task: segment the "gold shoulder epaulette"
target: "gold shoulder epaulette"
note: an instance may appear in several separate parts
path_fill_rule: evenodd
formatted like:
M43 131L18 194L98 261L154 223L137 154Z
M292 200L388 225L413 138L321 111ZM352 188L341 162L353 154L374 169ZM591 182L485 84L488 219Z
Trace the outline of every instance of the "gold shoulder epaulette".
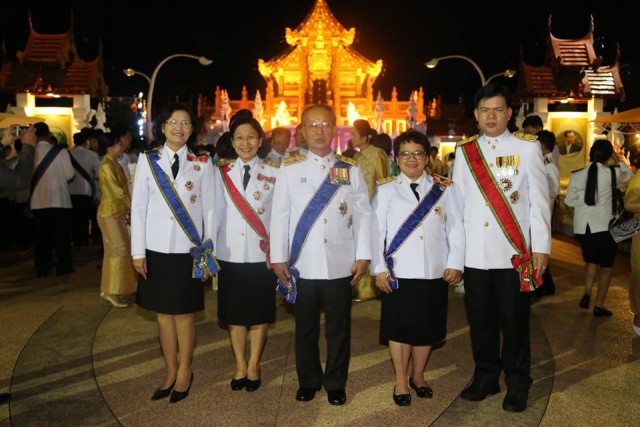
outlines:
M160 144L152 144L152 145L148 147L143 150L144 153L147 153L158 150L162 148L162 145Z
M198 149L193 153L198 157L210 157L211 155L212 154L208 151L204 149Z
M376 183L378 186L381 185L394 181L396 178L396 176L390 176L376 180Z
M351 158L341 155L336 155L337 159L338 159L353 166L357 166L357 161Z
M474 135L457 141L456 146L460 146L473 141L477 140L477 139L479 135L477 134Z
M278 168L282 165L280 164L282 163L266 158L264 160L263 158L263 163L272 167Z
M220 158L216 164L216 166L221 167L232 163L236 160L227 158L222 158L221 160Z
M529 134L525 132L517 131L512 134L516 137L516 138L532 142L537 140L537 137L534 135Z
M452 181L448 178L444 176L437 174L432 174L432 178L434 182L438 184L442 184L446 186L450 186L452 183Z
M286 166L302 161L306 159L306 156L301 154L299 154L297 155L292 157L288 157L284 158L284 165Z

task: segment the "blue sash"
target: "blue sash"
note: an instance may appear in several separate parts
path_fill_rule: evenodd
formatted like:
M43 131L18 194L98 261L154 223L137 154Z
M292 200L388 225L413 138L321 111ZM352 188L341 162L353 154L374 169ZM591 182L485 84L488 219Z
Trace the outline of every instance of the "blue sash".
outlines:
M439 185L434 183L430 190L397 231L384 255L385 262L389 273L389 280L392 290L398 289L398 281L393 270L394 262L392 255L397 251L416 228L424 219L442 196L446 189L446 185Z
M294 303L297 296L297 290L296 283L300 276L299 272L295 267L300 255L302 249L310 231L320 215L337 192L341 185L330 182L332 181L329 173L314 195L306 207L301 216L295 230L290 253L288 268L291 274L290 282L287 285L278 279L276 289L280 294L284 295L287 303ZM350 169L351 165L338 159L332 168L341 168Z
M189 251L194 260L192 273L192 277L196 279L206 279L216 274L220 269L215 258L213 256L213 243L210 238L203 242L190 216L176 192L166 173L161 168L158 163L159 158L158 149L147 153L148 161L154 178L165 200L172 211L179 224L187 236L195 246Z
M70 155L71 163L75 170L79 172L82 177L88 182L91 187L92 191L92 197L95 193L95 183L88 173L82 166L74 157L71 153Z
M47 153L34 171L31 182L31 194L35 188L37 184L53 161L58 154L62 151L63 147L58 145L52 147Z

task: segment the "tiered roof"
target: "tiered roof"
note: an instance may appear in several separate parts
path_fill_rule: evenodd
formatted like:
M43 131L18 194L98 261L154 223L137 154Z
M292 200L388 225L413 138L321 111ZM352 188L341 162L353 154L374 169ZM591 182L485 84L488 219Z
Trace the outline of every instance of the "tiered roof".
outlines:
M0 71L0 92L7 93L20 93L29 92L35 95L44 94L51 92L61 95L88 94L92 97L105 96L108 92L102 73L101 48L96 58L86 61L79 57L74 40L74 35L71 29L61 34L42 34L35 31L30 17L29 22L30 30L28 40L23 51L17 51L15 59L4 58Z
M596 55L593 45L594 41L593 34L594 27L592 18L589 31L584 37L576 39L562 39L554 36L551 30L551 16L548 24L549 30L549 36L545 61L542 66L534 66L527 64L521 58L520 71L520 84L518 90L519 98L524 101L534 98L566 99L571 98L580 101L585 101L592 97L601 98L610 98L624 100L624 91L619 72L619 50L613 65L602 66L602 57Z

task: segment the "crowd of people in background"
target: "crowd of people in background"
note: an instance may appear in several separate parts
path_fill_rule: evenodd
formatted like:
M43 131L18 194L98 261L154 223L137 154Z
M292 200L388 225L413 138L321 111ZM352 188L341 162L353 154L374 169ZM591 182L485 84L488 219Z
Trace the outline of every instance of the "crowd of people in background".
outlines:
M394 374L393 402L399 406L411 406L411 390L425 400L435 393L424 377L432 347L446 337L448 286L457 285L464 294L475 366L473 379L460 395L463 400L479 401L500 391L498 378L504 374L507 391L502 408L511 412L525 411L532 382L529 331L530 297L556 293L549 267L552 210L559 191L558 144L537 115L528 117L522 125L527 133L508 130L512 115L511 94L506 87L490 84L479 89L473 103L481 134L459 141L454 152L444 154L417 130L407 130L393 140L388 134L376 132L366 120L355 120L347 150L339 155L331 149L337 121L331 106L308 105L297 128L277 127L267 134L249 110L239 110L231 117L230 126L213 147L196 145L198 119L186 105L172 103L157 116L154 143L140 151L131 149L133 137L129 127L115 123L107 133L86 127L73 135L73 148L57 143L45 122L35 123L19 138L13 125L5 137L12 148L2 153L0 210L23 227L21 233L2 235L1 249L34 247L34 267L38 277L74 273L73 248L97 243L102 255L100 296L118 309L135 304L156 314L160 347L166 369L150 400L169 399L173 404L187 398L194 380L192 362L196 345L195 313L205 309L204 284L217 277L217 317L227 330L236 363L229 383L232 390L255 392L262 384L260 364L270 324L275 321L276 290L295 307L295 355L299 387L294 399L308 402L323 387L332 406L346 403L350 350L352 301L381 297L380 342L388 347ZM626 206L637 213L636 181L625 157L615 153L609 141L597 140L591 148L589 166L571 175L564 204L575 208L574 227L585 260L584 295L578 306L589 309L592 285L598 283L594 317L613 315L604 305L616 248L607 231L613 189L629 187ZM640 335L638 261L638 242L634 236L630 293L634 331ZM320 361L320 313L324 312L327 359ZM566 133L563 150L572 145Z

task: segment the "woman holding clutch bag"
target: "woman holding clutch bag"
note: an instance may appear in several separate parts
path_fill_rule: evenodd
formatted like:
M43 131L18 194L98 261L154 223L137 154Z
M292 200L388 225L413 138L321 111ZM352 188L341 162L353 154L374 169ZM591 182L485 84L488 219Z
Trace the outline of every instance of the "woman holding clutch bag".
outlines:
M574 217L573 224L574 232L580 243L585 264L584 285L584 294L580 301L579 306L585 309L589 308L591 292L594 282L598 282L596 301L593 310L594 317L612 316L612 312L604 308L604 303L611 279L611 270L617 251L616 245L609 232L609 223L612 218L612 180L610 166L614 166L617 187L622 189L626 187L633 174L626 164L614 151L610 141L601 139L594 142L590 150L590 164L586 167L572 173L567 189L564 203L568 206L574 207Z
M445 338L446 330L448 284L452 285L461 281L464 264L464 233L460 209L455 206L451 193L457 190L455 184L448 180L429 176L424 172L430 148L428 137L416 131L410 130L397 137L394 143L394 151L401 173L396 177L391 177L378 181L378 188L372 204L374 223L373 258L370 273L375 276L376 286L383 292L382 299L380 340L388 345L395 372L394 402L401 407L411 405L410 387L422 398L432 398L433 391L424 381L424 372L433 345ZM411 359L411 376L407 377Z

